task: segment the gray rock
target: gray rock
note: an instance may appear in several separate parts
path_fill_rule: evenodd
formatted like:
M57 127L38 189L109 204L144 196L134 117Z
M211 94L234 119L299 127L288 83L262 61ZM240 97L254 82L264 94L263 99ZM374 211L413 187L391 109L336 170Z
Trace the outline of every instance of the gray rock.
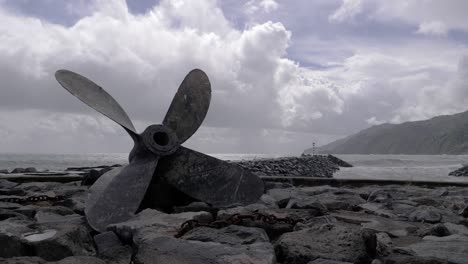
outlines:
M6 209L0 209L0 221L6 220L6 219L15 217L17 219L27 220L28 218L28 217L24 215L19 213L12 210Z
M51 262L54 264L106 264L106 262L98 258L90 256L71 256L69 257L68 257L56 262Z
M382 232L376 234L376 241L377 243L376 248L376 252L378 256L387 256L392 252L393 246L392 240L388 234L386 233L382 233Z
M213 212L214 210L215 209L206 203L202 202L193 202L185 206L180 206L174 207L174 213L191 212L198 212L202 211L209 212Z
M386 264L449 264L449 261L431 257L412 256L406 255L402 255L394 254L396 255L392 255L385 258L383 263Z
M372 192L371 192L368 198L367 197L367 202L384 203L388 202L392 200L392 195L386 190L376 190Z
M420 206L413 212L409 215L409 219L412 221L421 222L433 223L437 223L441 221L442 219L442 215L438 209L434 207L430 206Z
M0 169L0 174L7 174L10 172L6 169Z
M459 215L463 217L468 218L468 205L466 206L459 211Z
M3 188L1 189L0 190L0 195L3 195L7 196L11 195L22 196L26 195L26 192L24 190L13 188L5 189L7 188Z
M5 258L1 258L0 256L0 263L5 264L42 264L46 263L46 261L38 257L31 257L27 256L29 257L21 257Z
M428 236L423 238L423 241L413 244L407 247L417 256L428 257L432 257L450 261L450 262L462 264L467 263L468 257L468 237L457 235L450 235L452 236L440 237Z
M124 246L114 232L109 231L96 235L94 238L95 243L98 251L99 257L104 260L108 263L117 264L130 264L133 251L130 246Z
M440 237L447 236L451 235L451 233L445 224L435 224L428 228L419 231L419 234L422 236L436 236Z
M350 262L345 262L333 260L327 259L318 258L320 259L317 259L313 261L306 263L309 264L353 264Z
M33 173L37 172L37 169L33 167L29 167L24 169L24 173Z
M123 245L118 237L115 233L111 231L107 231L96 235L93 238L98 251L98 253L100 253L106 250L115 247L119 247Z
M257 228L232 225L219 229L204 227L197 228L192 230L180 238L188 240L194 240L204 242L215 242L223 244L234 245L245 245L257 243L262 242L269 242L269 239L266 233L263 229Z
M18 183L9 181L8 180L0 179L0 188L4 189L8 189L13 188L18 185Z
M114 231L119 237L123 241L127 243L134 243L138 245L144 241L153 239L160 236L174 237L183 223L189 220L196 220L202 222L210 222L214 219L211 214L207 212L187 212L175 214L168 214L152 209L146 209L135 216L128 221L108 226L108 230Z
M331 214L339 220L343 221L348 223L359 224L365 229L371 230L377 233L382 232L389 234L392 237L403 237L407 236L412 233L416 232L418 229L423 227L425 225L418 223L413 223L404 221L400 221L383 217L354 212L339 212Z
M62 215L56 213L40 211L36 213L35 217L34 217L37 223L42 224L49 223L47 224L62 223L74 224L79 225L84 223L84 217L78 214Z
M37 232L32 232L28 234L24 234L23 237L27 241L28 245L33 251L35 255L49 261L56 261L69 256L78 255L86 256L95 254L95 251L92 238L89 233L90 231L86 226L75 224L57 224L55 223L48 226L49 229Z
M337 224L326 224L316 228L312 228L283 234L276 243L276 249L278 260L285 263L302 264L319 258L323 258L354 263L370 262L370 258L367 254L366 246L362 238L359 226L342 223Z
M468 227L464 225L460 225L451 223L443 223L444 227L446 227L449 233L449 234L458 235L468 236Z
M389 218L397 218L397 216L391 211L393 210L388 209L387 205L378 203L364 203L359 205L359 206L362 210L363 208L365 212L378 216Z
M24 173L25 171L25 169L23 168L16 168L11 171L12 174L19 173Z
M334 224L338 222L338 220L334 217L330 215L323 215L325 216L320 216L309 219L303 222L301 222L297 223L294 227L294 231L297 231L323 225L326 224Z
M22 220L14 218L9 218L0 222L0 245L2 245L0 248L0 257L8 258L12 257L28 255L27 254L28 251L27 246L22 238L22 234L33 231L28 226L34 222Z
M159 237L141 244L135 257L135 264L148 263L160 263L183 264L189 263L194 264L229 264L233 263L252 264L271 264L276 263L275 258L275 253L273 247L270 243L256 243L247 245L235 246L211 242L204 243L204 242L184 240L167 237Z

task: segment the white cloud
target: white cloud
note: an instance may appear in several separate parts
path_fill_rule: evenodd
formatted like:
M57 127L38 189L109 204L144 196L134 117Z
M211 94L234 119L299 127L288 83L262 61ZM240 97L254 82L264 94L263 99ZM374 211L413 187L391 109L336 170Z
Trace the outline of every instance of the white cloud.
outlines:
M101 85L118 100L137 124L137 129L141 132L149 124L161 121L179 84L187 72L195 67L206 71L212 83L213 93L212 104L205 124L212 127L223 127L235 129L289 129L308 120L320 118L328 109L339 112L342 103L336 90L315 81L313 76L289 59L285 58L291 35L281 23L266 22L240 30L233 27L213 0L196 1L164 0L143 15L130 14L124 0L99 0L93 5L90 15L83 17L70 28L30 17L18 16L0 8L0 69L4 70L0 76L5 82L1 89L0 109L42 110L36 113L53 113L68 112L63 119L45 117L47 126L35 123L44 134L42 140L62 129L63 134L76 135L83 129L92 134L104 127L81 117L82 113L97 116L59 87L53 77L56 69L65 68L81 73ZM266 12L277 7L274 1L263 1L258 3ZM24 130L31 134L33 133L33 126ZM203 144L195 136L194 141ZM22 142L19 138L10 142ZM49 126L57 129L51 131Z
M341 22L352 19L357 15L361 13L363 9L363 1L361 0L343 0L342 4L341 5L334 13L329 16L329 20L333 22Z
M428 35L444 36L448 34L448 30L445 24L439 21L432 21L430 22L424 22L420 24L418 29L416 33Z
M265 13L269 13L278 9L279 5L275 0L250 0L244 4L244 12L248 15L252 15L260 11Z

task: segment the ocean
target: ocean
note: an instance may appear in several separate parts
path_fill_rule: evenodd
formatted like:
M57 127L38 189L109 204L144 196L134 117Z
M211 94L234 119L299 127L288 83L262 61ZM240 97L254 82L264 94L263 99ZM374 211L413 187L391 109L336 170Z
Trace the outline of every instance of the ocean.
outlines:
M337 178L378 179L426 180L437 181L468 181L468 178L447 176L449 172L459 168L465 164L468 164L468 155L335 155L338 157L354 165L354 168L343 168L333 176ZM34 167L40 170L63 170L69 167L80 167L104 165L123 164L127 163L128 153L71 154L24 154L0 153L0 169L6 169L11 170L18 167ZM225 160L248 160L264 158L272 158L284 156L277 154L221 154L218 153L209 155Z

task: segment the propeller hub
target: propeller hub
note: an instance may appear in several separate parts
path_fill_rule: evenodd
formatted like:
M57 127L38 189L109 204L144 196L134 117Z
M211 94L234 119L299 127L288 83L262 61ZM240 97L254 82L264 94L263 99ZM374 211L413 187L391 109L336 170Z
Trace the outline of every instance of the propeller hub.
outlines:
M151 125L145 129L145 130L141 135L143 139L143 142L147 149L159 156L164 156L169 155L173 153L177 150L179 146L178 139L176 133L172 131L169 127L162 125Z

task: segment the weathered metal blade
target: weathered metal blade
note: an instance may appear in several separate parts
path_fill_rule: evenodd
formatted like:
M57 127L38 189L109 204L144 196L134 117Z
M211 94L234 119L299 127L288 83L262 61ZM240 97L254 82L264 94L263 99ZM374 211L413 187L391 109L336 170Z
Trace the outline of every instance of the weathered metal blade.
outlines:
M187 140L190 136L194 134L204 120L208 110L211 98L211 86L208 77L202 70L194 69L185 77L173 99L168 111L164 119L163 124L171 128L177 135L179 144L181 144Z
M90 226L97 231L103 232L108 225L125 221L132 217L138 209L152 178L153 174L158 163L158 157L153 155L148 155L144 156L139 156L133 160L130 164L122 168L113 170L101 176L90 189L90 193L87 201L85 211L86 217Z
M107 93L104 89L85 77L71 71L65 70L59 70L54 74L59 84L73 95L92 108L106 116L128 130L136 134L136 130L129 117L123 109L112 96Z
M263 181L257 176L248 171L236 165L192 150L181 146L174 154L160 158L156 171L156 175L163 177L167 182L193 198L209 203L216 206L226 206L246 204L256 202L264 192L264 188Z

